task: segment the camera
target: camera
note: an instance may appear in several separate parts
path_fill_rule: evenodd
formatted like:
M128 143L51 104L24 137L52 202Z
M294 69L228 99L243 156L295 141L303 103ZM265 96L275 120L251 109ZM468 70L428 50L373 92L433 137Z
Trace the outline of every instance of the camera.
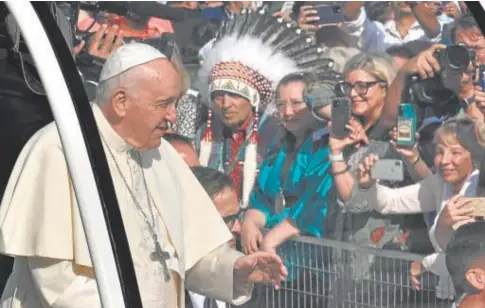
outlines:
M334 5L332 8L334 13L338 14L338 13L342 12L340 11L342 10L340 5Z
M313 116L317 119L323 121L328 121L319 112L322 107L329 105L332 105L337 108L341 101L337 98L345 98L345 95L341 92L339 84L344 81L343 74L333 71L329 71L324 74L318 75L318 81L312 83L306 86L303 92L303 99L308 108L311 110Z
M463 75L468 69L471 63L474 67L477 64L475 60L476 56L475 50L467 47L461 44L457 44L437 51L434 55L438 62L441 68L440 72L434 78L422 80L419 76L411 76L409 81L412 94L417 103L433 107L439 113L445 105L459 101L456 97L455 93L459 93L461 89L461 80Z

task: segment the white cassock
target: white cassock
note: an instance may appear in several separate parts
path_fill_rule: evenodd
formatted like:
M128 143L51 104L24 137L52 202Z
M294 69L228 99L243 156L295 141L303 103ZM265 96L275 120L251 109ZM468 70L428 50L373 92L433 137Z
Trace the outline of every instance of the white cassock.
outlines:
M225 244L232 236L210 199L184 162L170 145L163 140L159 148L145 152L134 151L111 127L97 105L93 105L93 110L104 145L131 251L144 308L184 308L184 288L227 302L240 305L251 297L252 285L245 280L240 281L233 277L233 264L242 254L231 249ZM0 303L0 308L21 307L31 308L50 307L56 308L101 307L95 279L92 275L92 265L74 193L69 179L68 170L56 126L52 122L33 136L21 152L10 178L0 209L0 253L15 256L14 271L10 277ZM152 220L152 225L163 249L170 253L169 267L173 277L168 284L164 282L161 264L149 257L155 246L143 215ZM132 193L137 197L139 208L137 208Z

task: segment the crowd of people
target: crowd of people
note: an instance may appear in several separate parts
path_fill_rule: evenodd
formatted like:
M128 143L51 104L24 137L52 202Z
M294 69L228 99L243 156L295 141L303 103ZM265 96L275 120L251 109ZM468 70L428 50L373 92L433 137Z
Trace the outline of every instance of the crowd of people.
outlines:
M261 298L249 300L253 282L271 282L277 287L291 285L296 278L291 266L278 256L284 243L299 235L349 242L358 246L412 252L427 256L410 264L411 285L420 290L420 276L427 270L440 277L435 296L461 308L485 306L485 243L482 239L485 177L481 173L485 159L485 39L470 9L461 1L338 2L274 2L240 1L218 2L172 1L159 5L166 16L119 15L108 11L98 12L75 6L61 3L52 8L58 15L75 16L75 36L65 35L84 81L104 146L128 237L144 307L222 307L228 303L256 307ZM29 100L45 102L46 98L27 84L29 95L15 99L1 112L3 125L12 125L12 113L38 114L24 118L23 126L7 137L10 150L1 169L0 253L14 257L14 268L4 292L0 307L67 307L100 307L95 278L59 137L49 110L29 111ZM355 255L351 258L356 279L367 276L374 260ZM414 109L408 143L401 143L404 105ZM402 167L402 178L385 177L394 171L378 164L392 162ZM17 65L8 62L22 84L34 82L16 71ZM24 58L12 56L6 59L23 63Z

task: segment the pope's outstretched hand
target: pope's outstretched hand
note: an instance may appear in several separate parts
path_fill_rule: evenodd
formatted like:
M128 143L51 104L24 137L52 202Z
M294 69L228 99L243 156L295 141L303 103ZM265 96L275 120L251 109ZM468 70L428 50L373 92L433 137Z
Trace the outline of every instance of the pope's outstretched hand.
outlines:
M234 265L234 274L239 277L246 279L252 282L268 282L272 283L275 289L279 289L282 280L284 280L288 274L287 270L279 256L275 254L260 251L252 254L241 257L237 259Z

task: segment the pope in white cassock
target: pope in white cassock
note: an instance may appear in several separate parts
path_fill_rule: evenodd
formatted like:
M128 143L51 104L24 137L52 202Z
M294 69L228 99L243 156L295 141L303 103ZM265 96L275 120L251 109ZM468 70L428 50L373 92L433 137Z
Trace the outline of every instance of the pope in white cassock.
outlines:
M132 43L120 47L108 59L102 71L93 110L110 168L131 251L144 308L184 308L184 287L201 294L238 305L249 299L252 289L252 282L270 281L277 287L287 274L279 256L262 252L246 256L229 248L226 243L231 239L231 234L205 192L187 166L171 146L161 138L168 127L167 123L176 121L175 105L181 95L181 75L173 64L156 49L144 44ZM0 253L15 256L14 269L1 300L0 307L56 308L101 307L94 273L75 197L57 128L52 122L35 134L25 146L18 159L11 176L0 209ZM160 251L168 253L170 258L160 258Z

